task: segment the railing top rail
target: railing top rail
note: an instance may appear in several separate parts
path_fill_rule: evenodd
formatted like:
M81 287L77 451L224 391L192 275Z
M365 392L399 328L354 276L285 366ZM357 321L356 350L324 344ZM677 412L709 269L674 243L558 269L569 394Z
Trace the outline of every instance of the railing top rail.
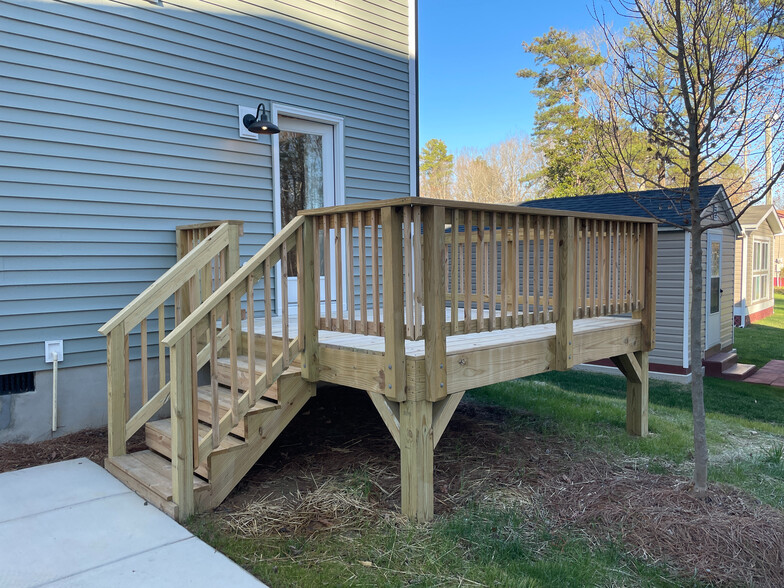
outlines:
M490 204L465 201L412 197L393 199L377 200L360 203L314 209L300 210L297 215L304 216L310 216L364 211L383 208L389 206L443 206L447 208L451 208L491 212L523 214L557 217L574 217L582 219L613 220L618 221L656 224L656 220L648 217L628 216L530 207L524 207L508 204Z
M304 222L304 216L298 216L293 219L259 251L252 257L236 272L229 278L193 312L186 317L172 332L162 340L163 345L172 346L180 340L226 298L230 292L240 285L264 260L275 252L283 243L289 239Z
M243 232L244 221L236 220L223 220L221 221L212 221L186 225L180 225L176 227L176 231L196 230L201 229L216 228L223 224L236 225L239 227L239 235L242 236Z
M190 278L193 272L187 272L183 268L192 267L194 271L201 267L217 254L228 242L229 224L223 224L189 252L106 323L97 330L105 336L122 323L136 318L140 320L148 315L173 294Z

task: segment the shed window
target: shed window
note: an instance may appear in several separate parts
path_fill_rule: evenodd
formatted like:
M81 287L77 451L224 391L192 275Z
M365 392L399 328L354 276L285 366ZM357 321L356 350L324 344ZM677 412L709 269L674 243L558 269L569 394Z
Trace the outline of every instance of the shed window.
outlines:
M770 297L770 291L769 287L770 283L769 275L770 271L770 249L769 242L755 240L753 244L752 283L752 301L755 301Z

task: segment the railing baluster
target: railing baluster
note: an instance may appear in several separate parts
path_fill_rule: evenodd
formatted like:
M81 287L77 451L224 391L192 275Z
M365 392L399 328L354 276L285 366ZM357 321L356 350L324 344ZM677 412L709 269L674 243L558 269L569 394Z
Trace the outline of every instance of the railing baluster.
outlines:
M324 291L326 327L329 331L334 328L332 322L332 313L331 309L332 301L331 268L331 241L328 217L325 213L322 218L323 230L323 254L324 272L325 286ZM319 256L316 256L315 263L318 263Z
M551 217L545 217L543 252L543 261L542 265L543 271L542 285L543 289L543 323L549 322L551 317L550 274L550 263L551 265L550 251L551 237L550 239L551 221Z
M359 245L359 266L360 310L360 334L369 335L368 326L367 283L366 230L366 215L364 211L361 211L356 214L357 222Z
M450 286L451 290L450 305L452 334L457 334L459 321L458 313L459 285L458 287L459 269L459 246L458 242L459 232L459 210L453 208L451 211L451 240L450 249L451 253L447 271L450 278Z
M166 363L165 359L166 355L162 341L165 336L165 306L163 302L158 308L158 359L159 381L159 389L164 387L166 383Z
M254 280L252 275L249 275L246 280L246 284L247 296L246 300L247 318L247 333L248 367L249 389L252 390L251 399L251 405L255 403L258 399L256 393L256 355L255 320ZM231 372L235 372L234 367ZM232 332L232 340L234 338Z
M146 404L148 400L148 365L147 318L143 318L140 325L141 347L141 370L142 404Z
M552 302L553 306L552 313L552 321L555 322L559 319L559 311L560 290L562 286L560 282L560 272L559 265L561 257L561 237L562 225L565 221L565 217L555 217L553 220L553 257L552 261L553 267L552 274L553 278L553 293Z
M514 213L513 218L512 252L513 274L514 282L512 292L513 311L512 320L512 326L517 327L522 325L522 316L520 312L520 241L519 237L520 225L520 215Z
M412 208L406 205L403 209L403 248L405 303L405 321L406 339L415 339L414 322L414 287L412 234L413 230L412 219Z
M282 353L283 363L286 367L289 362L289 326L288 321L289 317L288 306L288 251L286 241L281 244L281 273L282 277L281 300L282 336Z
M374 323L375 335L381 336L381 319L380 296L379 264L380 264L378 241L379 239L378 218L376 209L372 209L370 214L371 224L371 233L372 237L371 241L372 291L373 321Z
M219 425L220 421L218 389L217 360L217 316L214 308L209 315L210 331L209 335L210 353L211 398L211 426L212 446L214 450L221 443Z
M602 290L604 299L603 302L603 316L611 315L611 284L610 279L611 255L611 221L602 221L604 244L603 250L604 254L603 261L603 268L604 282Z
M632 297L632 233L633 224L629 222L625 222L626 230L626 248L625 252L626 260L626 273L625 296L625 312L630 312L633 310Z
M495 327L496 317L496 300L498 272L497 255L497 213L493 211L490 215L490 229L488 249L489 257L488 263L489 269L489 298L488 302L489 312L489 331L493 331Z
M464 210L464 217L463 244L463 279L464 305L463 309L464 323L464 331L467 333L472 332L473 328L472 311L472 261L473 257L472 250L473 229L472 214L471 210Z
M343 263L342 246L342 226L340 214L333 214L333 223L335 234L335 245L334 250L335 254L336 286L336 309L337 331L343 331L343 284L342 267Z
M269 388L273 383L271 366L273 362L272 349L272 316L273 312L272 307L271 284L271 268L270 259L266 258L264 264L264 288L265 294L264 298L265 314L265 359L266 365L265 369L266 379L266 384Z
M126 331L124 338L124 361L125 365L124 369L125 379L125 404L124 423L127 423L130 417L130 376L129 378L130 370L129 345L129 335Z
M485 234L484 227L484 212L478 210L476 214L477 220L476 262L476 305L477 309L476 320L476 332L481 332L485 330L484 323L484 314L486 283L486 272L485 253L484 238Z
M423 260L422 237L422 215L420 206L413 206L413 213L414 230L413 237L414 250L413 261L414 280L415 284L414 288L415 326L415 339L421 339L423 335L423 314L424 310L423 303L424 275L422 264Z
M345 213L345 229L346 233L345 254L345 275L347 318L347 322L346 329L352 333L356 333L356 305L355 301L356 289L354 279L354 253L352 213Z
M542 322L540 311L540 282L541 264L540 260L541 252L540 241L541 221L541 217L537 215L534 219L533 250L534 254L534 324L538 324Z
M524 276L523 277L523 310L522 325L527 326L530 322L529 291L531 287L530 263L530 248L531 230L530 215L525 215L523 246L523 258L522 263Z

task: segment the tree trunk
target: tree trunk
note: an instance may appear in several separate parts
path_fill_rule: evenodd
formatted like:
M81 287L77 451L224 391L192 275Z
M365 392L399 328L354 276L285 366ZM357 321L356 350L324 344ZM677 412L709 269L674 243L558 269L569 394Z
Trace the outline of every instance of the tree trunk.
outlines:
M694 453L694 472L693 483L695 492L699 493L707 491L707 476L708 452L706 434L706 421L704 403L704 388L702 364L703 347L702 326L702 317L704 313L704 290L705 278L702 258L701 225L701 215L698 186L690 186L691 212L691 276L690 327L691 373L692 379L691 386L693 421Z

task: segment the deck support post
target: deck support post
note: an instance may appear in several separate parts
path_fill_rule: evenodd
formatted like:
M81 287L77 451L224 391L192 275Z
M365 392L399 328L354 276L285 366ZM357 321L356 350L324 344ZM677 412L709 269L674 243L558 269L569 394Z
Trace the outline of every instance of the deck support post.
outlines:
M318 216L306 219L301 228L302 233L300 258L304 264L298 271L299 298L302 309L302 340L304 344L304 351L302 361L302 377L309 382L317 382L319 378L319 352L317 315L320 311L320 301L316 299L315 288L316 280L320 280L319 272L316 266L314 243L318 231L317 224Z
M383 272L383 315L385 346L384 359L384 394L392 400L401 401L406 398L405 329L403 281L403 247L402 243L403 217L401 208L386 206L381 209ZM408 226L404 230L411 230Z
M610 358L627 379L627 404L626 419L627 431L628 435L645 437L648 433L649 360L647 351L639 351Z
M447 394L446 367L445 300L445 291L446 253L444 233L445 227L445 208L441 206L428 206L423 209L424 241L423 262L424 282L424 309L425 371L427 398L432 402L445 398ZM491 318L495 310L491 309Z
M433 403L427 400L407 400L400 403L400 440L401 462L401 501L403 514L418 522L425 522L432 519L434 510L433 489L433 463L434 443L433 420Z
M557 308L555 351L555 369L561 371L567 370L574 366L573 326L576 290L575 277L576 257L574 246L575 236L575 217L561 217L560 222L558 240L558 275Z
M193 472L194 451L192 414L193 410L191 355L192 338L186 335L171 347L171 418L172 436L171 440L172 464L172 499L178 508L178 520L182 521L188 518L194 511Z
M129 392L126 387L128 366L125 354L125 334L124 323L121 323L109 333L107 344L108 402L108 457L116 457L126 454L126 442L125 438L126 422L126 398Z

